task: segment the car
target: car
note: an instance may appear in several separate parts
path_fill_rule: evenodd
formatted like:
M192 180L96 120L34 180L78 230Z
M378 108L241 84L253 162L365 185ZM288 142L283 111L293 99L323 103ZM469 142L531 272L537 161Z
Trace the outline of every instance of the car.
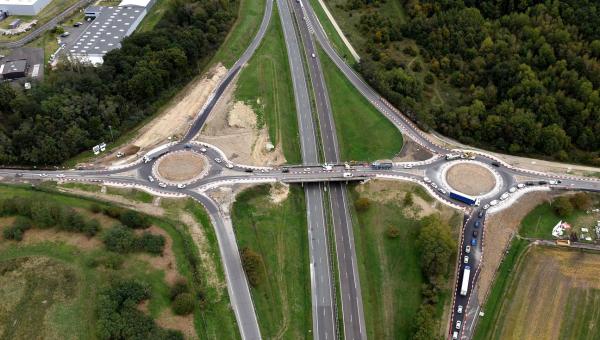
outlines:
M500 167L500 163L499 162L495 162L495 161L490 164L495 167Z
M161 182L158 183L159 187L164 188L167 186L165 183Z
M186 185L184 184L177 184L177 188L180 189L182 189L186 187Z
M117 152L116 157L119 158L123 157L124 155L124 153L122 152Z
M144 156L143 158L143 162L146 163L150 162L153 158L154 157Z
M484 212L482 209L480 212L479 210L478 217L478 218L482 218L484 216Z
M304 172L308 172L311 171L311 168L304 168Z
M226 163L226 165L225 165L228 169L232 169L234 166L234 165L230 163Z
M464 256L464 258L463 262L466 264L470 263L469 262L469 257L468 256Z
M529 181L525 183L527 187L528 186L532 186L536 184L535 183L530 181Z
M435 183L431 183L431 185L432 187L437 189L438 187L439 186Z
M148 180L151 182L154 182L154 178L152 176L148 176Z
M462 324L460 320L459 319L456 323L456 329L460 330L461 328L461 324Z
M252 173L253 171L253 169L248 168L244 170L244 171L248 173Z
M465 249L465 253L469 254L471 251L471 247L470 245L466 245Z
M509 189L509 193L513 193L516 192L517 188L516 187L512 187Z
M508 198L510 194L507 192L503 193L500 197L500 200L504 200Z
M463 310L463 306L462 305L458 305L457 309L457 313L460 314L462 314Z
M45 173L42 173L38 175L41 177L45 177L49 176Z
M65 32L61 34L60 33L60 37L64 37L63 38L70 36L70 32Z
M411 164L407 164L403 166L405 169L409 169L413 168L413 165Z
M15 177L23 177L23 173L17 173L16 172Z
M430 183L431 181L428 177L424 177L423 180L425 183Z
M518 183L520 184L517 184L517 188L520 189L524 188L526 185L522 183Z
M453 340L457 340L458 338L458 332L456 331L454 331L452 337Z
M477 239L475 238L474 237L471 241L471 246L475 247L476 245L477 247Z
M189 143L187 143L184 145L184 149L191 149L192 147L193 146Z
M472 232L472 236L475 238L479 237L478 236L478 232L479 231L475 230Z
M199 150L203 153L207 152L207 148L205 147L203 147Z
M485 210L489 209L490 205L489 204L485 204L483 207L484 211Z
M489 205L492 206L494 206L498 204L500 202L497 200L494 200L490 201Z
M475 228L479 228L481 226L481 222L480 221L476 221L474 225Z
M323 166L323 170L326 171L331 171L333 170L333 166L328 164L324 164Z
M312 58L316 58L316 56L313 52L311 55Z
M441 188L438 188L438 190L441 194L446 195L446 193L447 193L445 189Z
M63 174L57 174L56 177L59 178L63 178L66 176Z
M558 182L554 180L550 180L549 183L550 185L554 185L558 184Z
M541 185L545 185L549 183L545 181L544 181L539 181L538 184Z
M289 168L283 168L282 171L282 173L289 173Z
M215 158L215 160L214 158L215 162L220 164L222 161L220 158Z
M343 175L343 177L347 178L352 177L353 177L353 174L349 172L344 172Z

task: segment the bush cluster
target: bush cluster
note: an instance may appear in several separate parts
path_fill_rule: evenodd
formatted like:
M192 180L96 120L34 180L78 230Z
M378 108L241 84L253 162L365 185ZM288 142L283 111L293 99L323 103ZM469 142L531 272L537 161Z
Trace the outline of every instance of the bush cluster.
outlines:
M130 229L121 225L115 225L104 233L103 237L103 241L107 249L119 253L128 253L140 251L158 255L162 254L165 243L165 238L161 235L156 235L146 232L142 233L142 235L138 236Z
M248 247L244 247L241 252L242 264L248 279L251 285L255 287L261 283L263 279L263 261L261 255L256 252Z
M0 200L0 216L19 216L13 225L4 232L4 237L8 239L21 240L23 232L32 227L44 229L53 227L63 231L83 233L90 237L95 235L100 229L100 225L98 221L94 219L87 219L81 214L69 207L66 207L50 200L41 200L30 197L13 197Z

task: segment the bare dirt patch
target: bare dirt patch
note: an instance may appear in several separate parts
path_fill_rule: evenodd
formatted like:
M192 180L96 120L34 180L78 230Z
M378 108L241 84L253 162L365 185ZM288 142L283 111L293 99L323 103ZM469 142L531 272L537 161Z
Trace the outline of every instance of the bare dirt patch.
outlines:
M164 309L156 320L156 323L163 328L179 330L183 333L185 339L198 339L194 326L194 315L192 314L185 316L180 316L173 314L170 308Z
M420 145L409 139L404 136L404 144L399 154L392 159L397 162L422 161L426 160L434 156L431 152Z
M271 201L276 204L280 203L286 200L288 196L290 191L289 189L289 185L288 185L281 183L275 183L271 185L270 190L269 192Z
M209 117L203 129L197 139L216 146L224 152L228 159L240 164L244 164L261 166L268 165L278 165L286 162L280 145L276 145L274 149L268 151L267 146L271 143L267 127L258 127L256 115L250 106L245 103L233 100L233 94L236 86L231 86L222 96Z
M204 157L194 152L188 151L178 152L170 154L160 158L156 168L159 175L164 179L175 182L184 182L192 180L201 174L206 166L206 161Z
M492 190L496 183L494 175L487 169L479 165L468 163L460 163L451 166L446 173L446 179L448 184L454 189L469 195L480 195L485 194Z
M538 205L551 199L551 195L546 192L532 192L522 196L509 208L501 210L497 213L488 215L485 222L485 245L483 248L483 260L478 281L478 295L479 301L483 301L489 290L494 276L510 240L518 231L522 219L533 209Z

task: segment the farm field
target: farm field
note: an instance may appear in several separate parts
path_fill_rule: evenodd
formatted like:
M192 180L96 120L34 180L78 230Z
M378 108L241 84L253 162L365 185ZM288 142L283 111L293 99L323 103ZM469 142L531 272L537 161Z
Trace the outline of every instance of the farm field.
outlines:
M146 326L156 323L154 337L167 330L177 330L186 338L240 338L233 314L229 308L229 303L214 233L207 217L202 209L189 201L169 202L164 208L172 213L184 211L196 221L184 224L169 217L146 217L150 226L142 230L133 229L135 235L146 233L162 236L165 240L163 250L154 254L140 248L125 250L109 250L106 240L114 225L123 223L123 213L128 210L110 203L57 192L51 185L37 188L0 185L0 203L14 197L35 202L51 202L58 209L71 209L85 221L97 221L99 229L93 236L69 230L63 222L51 227L39 225L40 215L32 216L33 227L24 231L21 241L8 240L5 232L16 224L16 220L25 218L23 214L12 215L0 214L0 298L3 302L0 311L0 339L97 339L104 330L101 314L108 293L121 283L134 282L141 285L150 297L142 300L136 308L140 313L130 316ZM194 303L191 315L177 316L171 308L171 286L182 280L186 281L191 292L200 294L202 304ZM193 232L205 235L205 242L200 250L192 239L190 228L202 228ZM8 211L2 203L2 212Z
M600 272L600 254L563 249L535 246L531 246L520 258L501 296L502 301L496 313L484 316L494 321L484 332L478 331L476 339L597 339L600 335L600 283L598 279Z
M350 190L354 202L361 197L370 199L370 207L365 210L353 209L353 228L362 293L364 312L368 338L379 339L410 339L414 331L414 320L423 301L421 290L426 281L421 269L419 249L417 242L422 218L433 213L440 213L440 221L450 225L453 237L458 238L458 231L462 221L462 215L448 207L425 199L418 186L398 182L380 181L371 181L364 185L357 186ZM439 301L435 306L435 320L441 336L445 323L440 321L446 319L451 301L450 294L453 278L450 272L444 279L443 289L439 294ZM413 204L404 204L404 198L409 191L413 196ZM400 233L395 238L389 237L389 228L395 228Z
M264 338L299 339L310 339L312 330L310 280L306 214L304 192L298 185L290 187L289 196L279 203L274 203L271 199L270 186L264 185L243 191L237 198L232 211L232 217L239 249L244 259L244 248L249 249L262 259L255 270L259 281L251 286L251 292L257 315L261 333Z

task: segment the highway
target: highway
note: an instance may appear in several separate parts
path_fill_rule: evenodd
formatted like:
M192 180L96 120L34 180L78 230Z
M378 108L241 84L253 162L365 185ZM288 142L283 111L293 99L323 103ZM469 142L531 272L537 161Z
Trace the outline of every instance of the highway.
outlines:
M335 301L331 271L331 265L324 209L323 189L321 184L309 184L304 185L307 209L311 286L313 333L314 339L337 339L337 334L335 307ZM312 111L300 46L293 23L293 19L287 0L278 0L277 2L286 45L289 64L292 78L301 144L302 157L304 164L319 164L319 158L315 126L313 120Z
M353 230L348 203L346 185L342 182L329 183L329 198L333 229L335 238L335 251L337 259L338 274L344 335L345 339L366 339L366 334L363 310L361 289L353 238ZM303 45L308 66L313 93L315 101L322 145L324 159L326 163L337 164L340 160L336 129L328 93L319 58L319 53L314 42L311 32L310 22L306 20L303 3L299 1L293 1L292 6Z

